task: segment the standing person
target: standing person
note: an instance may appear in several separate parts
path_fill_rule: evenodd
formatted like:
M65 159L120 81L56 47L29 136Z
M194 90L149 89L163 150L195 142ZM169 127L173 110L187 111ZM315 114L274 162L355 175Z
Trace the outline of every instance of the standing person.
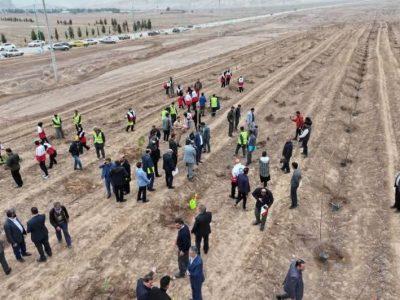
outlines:
M7 159L5 163L5 168L10 170L13 178L18 188L22 187L23 186L23 182L22 178L20 174L20 162L21 160L18 154L12 152L11 148L6 148Z
M246 157L246 149L248 141L249 136L248 131L247 132L243 126L241 127L240 128L240 133L238 137L237 146L235 151L235 155L238 155L239 149L242 148L243 157Z
M85 148L87 150L91 149L90 148L87 144L87 140L85 135L85 131L84 131L82 126L80 125L78 125L77 136L78 134L79 140L79 150L80 154L83 154L83 148Z
M110 173L111 181L111 185L112 183L114 193L116 197L116 201L119 202L125 202L124 195L124 187L126 183L128 177L128 173L126 172L125 168L121 166L121 162L119 161L115 161L115 167L111 169Z
M311 119L308 117L306 117L304 124L303 130L302 130L300 135L299 136L299 142L302 142L303 153L302 153L304 157L307 157L308 155L308 142L311 134L312 126L311 128L312 123Z
M42 170L44 174L42 176L44 179L48 179L48 171L46 165L46 151L43 145L41 145L39 141L35 141L36 150L35 151L35 159L38 161L40 169Z
M190 180L188 181L192 181L194 177L194 170L193 172L194 165L196 162L196 151L190 141L186 141L186 145L184 147L184 155L183 160L187 167L187 178Z
M238 191L239 193L237 201L236 199L235 208L237 205L237 204L243 200L243 210L246 210L247 196L250 191L250 187L248 175L249 169L248 167L244 168L243 173L239 174L238 177L237 182L238 180Z
M200 212L197 216L196 215L195 222L192 228L191 233L195 235L196 246L198 250L198 254L200 255L201 243L203 239L204 242L203 249L205 254L207 254L209 249L209 235L211 232L211 228L210 224L212 220L212 214L211 212L207 212L206 208L203 204L199 206L199 212Z
M105 137L104 133L99 128L95 127L94 129L93 136L94 144L96 151L97 158L100 159L100 152L103 159L105 158L105 152L104 148L106 140Z
M264 230L268 214L269 209L273 203L274 199L272 194L270 190L269 190L264 187L265 188L257 188L253 191L252 195L255 199L256 200L255 209L255 220L252 225L259 225L260 223L260 231Z
M181 85L178 85L176 90L177 96L183 96L183 87L182 89Z
M136 165L137 168L135 174L136 174L136 178L138 189L137 201L143 201L143 203L148 202L148 200L146 198L146 193L147 187L150 183L150 181L147 176L145 172L142 168L142 163L140 162L139 161Z
M225 73L226 82L226 86L229 86L230 85L230 81L232 77L232 73L230 69L228 69Z
M391 208L396 209L397 212L400 212L400 171L396 176L394 185L395 191L395 202L393 206L391 206Z
M80 150L79 152L80 145L79 138L77 135L75 138L75 141L72 142L69 148L69 152L71 155L74 161L74 170L82 170L82 163L79 157L80 155Z
M161 133L159 129L154 125L153 125L149 135L149 145L151 145L155 144L156 147L159 148L159 141L161 137Z
M174 86L174 82L172 77L171 76L168 82L169 87L168 94L171 99L174 95L175 90Z
M37 127L38 136L41 141L42 144L46 142L48 143L49 142L47 138L46 134L43 127L43 123L41 122L39 122Z
M270 159L267 155L267 152L263 150L262 155L259 160L259 171L260 181L263 185L264 188L267 187L268 183L269 180L270 182Z
M171 128L172 126L176 120L177 116L177 112L178 110L175 104L175 102L172 102L170 105L170 110L171 124Z
M235 128L236 132L238 130L238 126L240 122L241 114L241 106L240 104L236 107L235 112Z
M281 295L277 295L276 298L279 300L287 299L302 300L304 291L304 285L302 275L302 273L305 269L305 263L303 259L298 259L291 262L289 269L283 284L285 293Z
M178 104L178 108L180 109L184 109L184 100L183 91L181 96L180 94L177 100Z
M4 229L7 241L12 247L14 254L16 258L19 262L24 262L23 256L24 257L32 255L26 250L25 236L27 233L24 227L18 218L14 209L10 209L6 211L7 218L4 224Z
M175 140L175 134L172 134L172 135L169 141L169 149L173 150L172 151L172 155L173 161L175 166L177 166L178 152L178 145Z
M27 233L31 233L31 240L35 245L38 251L40 256L37 262L45 262L47 259L45 253L46 251L47 256L52 257L52 250L49 243L48 230L45 224L45 218L46 218L44 214L39 214L37 207L32 207L31 212L33 216L27 223Z
M285 173L290 173L290 167L289 165L290 161L293 151L293 144L291 139L289 137L286 142L283 149L282 154L282 165L283 163L281 170Z
M54 146L53 146L48 143L44 143L43 145L45 148L47 154L48 154L50 161L49 165L49 169L52 169L53 165L56 164L57 164L56 158L57 156L57 152Z
M190 110L192 102L191 92L189 91L188 91L185 96L184 100L185 104L187 107L188 112L190 112Z
M63 242L62 241L62 236L61 231L63 234L68 248L72 248L72 241L68 230L69 216L68 212L65 206L61 205L60 202L55 202L54 207L50 210L49 214L49 218L51 225L55 228L56 232L56 236L59 243Z
M154 168L155 177L161 177L161 175L159 173L158 167L158 163L161 157L161 153L159 148L153 139L153 142L149 144L148 148L152 149L151 150L150 155L153 162Z
M238 185L238 181L237 181L239 174L243 173L245 166L241 164L240 159L237 159L236 158L234 167L232 168L231 175L231 192L230 197L233 199L235 199L236 189Z
M200 163L202 163L201 158L202 151L203 145L203 138L201 133L201 129L199 127L196 131L194 138L194 142L196 149L196 161L197 165Z
M171 119L169 113L166 113L165 117L162 119L162 123L163 135L164 133L163 139L165 142L169 140L169 136L171 131L172 125Z
M301 172L299 168L298 167L298 163L296 162L292 162L292 166L294 169L294 171L291 180L291 186L290 195L292 203L290 207L290 209L293 209L297 207L298 205L297 190L300 184L301 178Z
M134 131L134 127L136 119L136 114L133 110L132 108L129 108L127 113L126 115L127 123L126 132L130 131L128 130Z
M163 169L165 170L166 184L169 190L170 189L174 189L173 182L173 176L172 172L175 170L176 166L173 156L173 151L172 149L168 149L166 153L163 156Z
M154 287L153 287L149 293L149 295L148 300L172 300L172 299L167 293L167 291L170 285L171 279L171 277L167 275L165 276L163 276L160 280L160 288Z
M55 113L52 119L53 126L55 130L55 134L57 140L58 139L64 138L64 133L62 127L62 121L60 117L56 114Z
M201 124L201 128L203 140L203 152L206 153L204 152L210 153L210 142L211 136L210 129L207 124L206 125L203 121Z
M184 124L184 121L181 116L178 116L176 121L173 124L173 130L176 137L176 141L179 148L180 145L180 141L182 136L186 131L186 128Z
M136 290L136 294L137 300L149 300L149 296L151 291L153 287L153 280L154 272L150 272L142 278L140 278L137 282Z
M256 149L256 136L254 133L254 131L250 131L250 136L248 141L247 150L247 162L246 164L247 166L251 164L252 162L252 154Z
M296 111L296 115L294 116L290 116L290 118L294 123L295 121L296 126L296 130L295 137L294 136L293 140L297 140L298 135L300 134L304 125L304 119L300 111Z
M252 109L247 113L246 119L246 123L248 130L252 130L254 128L256 120L255 122L255 119L254 108L250 108Z
M221 88L225 88L226 84L226 82L225 73L222 73L222 75L220 77Z
M193 90L191 95L192 97L192 109L195 110L196 110L197 103L199 99L199 97L198 93L194 90Z
M5 257L4 251L5 245L5 241L2 239L0 239L0 263L2 266L3 270L6 275L8 275L10 274L12 270L9 266Z
M235 108L233 105L227 115L228 124L229 128L228 131L228 136L231 137L232 137L234 127L235 117Z
M155 191L155 189L153 187L154 182L154 178L155 174L154 175L155 170L153 161L150 155L151 153L151 149L146 149L146 151L144 155L142 157L143 170L145 171L149 180L149 182L147 186L149 191Z
M216 113L216 112L218 109L218 96L217 98L215 94L213 94L213 95L210 99L211 115L213 117L215 117Z
M107 157L109 158L106 158L103 164L98 167L101 169L102 169L101 178L102 179L103 179L107 194L107 198L108 200L111 196L111 177L110 173L112 168L116 166L111 162L111 158Z
M189 261L189 249L191 245L191 237L190 232L188 227L181 218L175 218L175 226L178 232L176 243L178 254L178 263L179 271L175 275L176 278L181 278L185 277Z
M74 124L77 131L78 131L79 127L82 123L82 119L81 114L77 111L79 110L75 110L73 116L73 124Z
M207 101L207 99L205 95L203 94L205 93L201 93L201 95L199 99L200 110L200 114L201 116L205 116L205 109Z
M131 166L128 160L127 160L125 156L123 156L121 160L121 164L122 166L125 170L128 175L127 175L123 190L124 195L129 194L130 192L131 171Z
M239 93L242 93L244 90L244 80L243 76L240 76L238 80L238 89Z
M189 253L190 257L188 268L188 273L189 273L192 292L192 300L202 300L202 295L201 288L202 290L202 285L205 280L203 269L203 263L201 258L198 254L199 248L198 250L196 246L192 246Z
M200 79L197 79L197 80L194 85L194 90L196 91L197 95L200 95L200 92L203 87L202 83L201 83Z

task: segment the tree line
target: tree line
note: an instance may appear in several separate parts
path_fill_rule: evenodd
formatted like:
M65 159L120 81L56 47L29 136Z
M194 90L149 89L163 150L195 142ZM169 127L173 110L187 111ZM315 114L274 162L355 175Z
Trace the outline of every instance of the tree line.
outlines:
M71 19L68 20L70 21L64 20L57 20L57 24L60 25L72 25L73 23Z
M16 22L28 22L32 23L35 21L31 18L25 18L9 17L1 17L0 19L1 21Z
M116 8L100 8L94 9L70 8L72 9L67 9L68 12L73 14L86 13L98 13L103 12L120 13L121 11L120 9ZM28 13L35 13L35 10L33 9L10 8L8 9L0 9L0 12L5 13L13 13L17 14ZM65 9L59 8L53 8L51 9L46 9L46 12L50 14L53 13L62 13L66 11ZM37 9L36 12L40 13L44 13L44 9Z

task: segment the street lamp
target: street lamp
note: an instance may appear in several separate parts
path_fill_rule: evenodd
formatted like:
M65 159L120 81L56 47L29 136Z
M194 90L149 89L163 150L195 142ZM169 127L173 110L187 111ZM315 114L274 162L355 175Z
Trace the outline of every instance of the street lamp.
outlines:
M51 36L50 26L49 25L47 13L46 9L45 0L42 0L43 7L46 21L48 38L50 47L51 58L52 62L52 66L54 74L55 81L58 82L57 68L55 55L54 53L53 44Z

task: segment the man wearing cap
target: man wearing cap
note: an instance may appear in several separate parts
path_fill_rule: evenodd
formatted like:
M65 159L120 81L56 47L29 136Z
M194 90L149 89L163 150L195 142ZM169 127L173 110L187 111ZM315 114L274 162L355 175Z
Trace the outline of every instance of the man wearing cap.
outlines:
M301 258L296 260L292 261L284 282L284 288L285 294L275 296L278 300L285 299L303 300L304 285L303 282L302 273L305 269L305 263Z
M260 223L260 231L264 230L268 212L269 209L273 203L274 199L272 193L268 189L258 187L260 188L257 188L253 191L252 196L256 199L255 210L255 216L256 220L253 223L253 225L259 225ZM261 220L260 218L261 215Z
M136 294L137 300L148 300L149 294L153 286L153 280L154 272L152 271L146 275L142 278L141 278L137 281Z

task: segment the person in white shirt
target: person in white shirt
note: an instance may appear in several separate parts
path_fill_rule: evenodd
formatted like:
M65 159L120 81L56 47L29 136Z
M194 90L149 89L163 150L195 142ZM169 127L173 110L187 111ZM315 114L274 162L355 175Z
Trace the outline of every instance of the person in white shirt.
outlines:
M230 197L233 199L237 198L235 197L237 185L237 178L239 174L243 173L243 171L245 167L240 161L240 159L237 159L236 158L234 167L232 168L231 175L231 192Z

